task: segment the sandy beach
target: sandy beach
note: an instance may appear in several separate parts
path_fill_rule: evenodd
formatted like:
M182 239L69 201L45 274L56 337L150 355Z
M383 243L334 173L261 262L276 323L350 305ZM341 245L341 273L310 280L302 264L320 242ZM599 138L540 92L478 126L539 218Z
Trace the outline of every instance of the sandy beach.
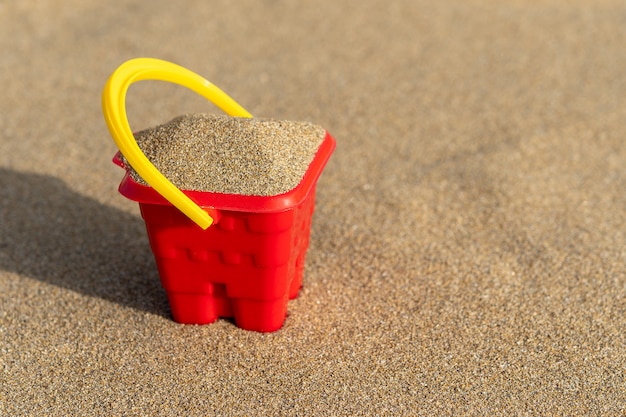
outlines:
M0 2L0 416L363 416L526 415L531 416L626 415L626 4L622 1L424 1L298 2L289 0L105 2L90 0ZM101 114L101 93L108 76L123 62L134 57L153 57L175 62L212 81L257 117L309 122L325 127L338 144L317 185L316 203L302 291L290 304L283 329L266 334L241 330L228 318L203 326L174 323L137 205L116 191L124 172L110 161L117 150ZM154 80L131 85L126 102L132 130L146 129L187 113L221 113L214 105L182 87Z

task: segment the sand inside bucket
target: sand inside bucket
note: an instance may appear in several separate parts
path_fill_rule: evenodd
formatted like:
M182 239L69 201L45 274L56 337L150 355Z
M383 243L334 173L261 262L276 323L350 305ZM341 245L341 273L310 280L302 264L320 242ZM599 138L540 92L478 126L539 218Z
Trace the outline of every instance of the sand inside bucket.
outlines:
M270 196L285 193L296 187L301 180L325 136L325 129L307 122L280 121L271 119L243 118L209 114L193 114L178 117L164 124L135 133L135 137L140 148L159 171L180 189L246 195ZM142 184L147 183L123 160L133 179Z

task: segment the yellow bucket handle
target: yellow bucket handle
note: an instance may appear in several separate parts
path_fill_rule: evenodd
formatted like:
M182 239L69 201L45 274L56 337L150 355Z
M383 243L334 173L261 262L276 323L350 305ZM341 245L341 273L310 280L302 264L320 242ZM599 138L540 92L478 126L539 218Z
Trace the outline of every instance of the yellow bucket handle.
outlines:
M142 152L137 143L131 130L126 113L126 94L130 85L136 81L149 80L155 80L171 82L186 87L204 97L213 103L227 114L232 116L249 118L253 116L216 86L197 74L173 63L153 58L137 58L125 62L115 70L108 80L104 88L102 96L102 102L104 117L111 134L122 154L139 175L153 188L203 229L207 229L213 222L212 217L161 174Z

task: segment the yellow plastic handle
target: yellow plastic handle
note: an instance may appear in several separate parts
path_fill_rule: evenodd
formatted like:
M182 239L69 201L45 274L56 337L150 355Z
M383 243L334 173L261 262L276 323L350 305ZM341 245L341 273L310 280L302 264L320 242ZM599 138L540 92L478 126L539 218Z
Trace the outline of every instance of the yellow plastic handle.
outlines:
M126 112L126 94L129 87L134 82L144 80L155 80L171 82L186 87L204 97L213 103L227 114L231 116L252 118L252 115L216 86L197 74L185 68L167 61L150 58L137 58L125 62L115 70L108 80L104 88L102 96L102 105L105 120L112 136L124 157L141 177L152 187L203 229L207 228L214 222L211 216L162 175L143 153L139 147L130 128Z

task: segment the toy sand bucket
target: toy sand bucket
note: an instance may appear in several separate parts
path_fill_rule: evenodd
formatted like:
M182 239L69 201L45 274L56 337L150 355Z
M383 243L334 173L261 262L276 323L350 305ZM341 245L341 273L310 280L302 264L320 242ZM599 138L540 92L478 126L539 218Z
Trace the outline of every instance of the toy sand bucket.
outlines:
M119 187L120 193L131 200L138 202L163 286L167 294L174 320L185 324L208 324L220 317L232 317L238 327L266 333L281 328L286 317L288 300L297 297L301 285L314 205L316 183L335 146L335 140L327 133L298 185L286 193L269 196L246 195L180 190L161 174L141 151L130 129L125 108L125 95L132 82L143 80L162 80L185 86L208 99L230 116L252 117L248 112L215 86L197 74L169 62L141 57L122 64L110 77L103 92L103 112L112 136L120 150L114 159L115 164L125 167L119 152L148 185L141 184L133 179L128 169Z

